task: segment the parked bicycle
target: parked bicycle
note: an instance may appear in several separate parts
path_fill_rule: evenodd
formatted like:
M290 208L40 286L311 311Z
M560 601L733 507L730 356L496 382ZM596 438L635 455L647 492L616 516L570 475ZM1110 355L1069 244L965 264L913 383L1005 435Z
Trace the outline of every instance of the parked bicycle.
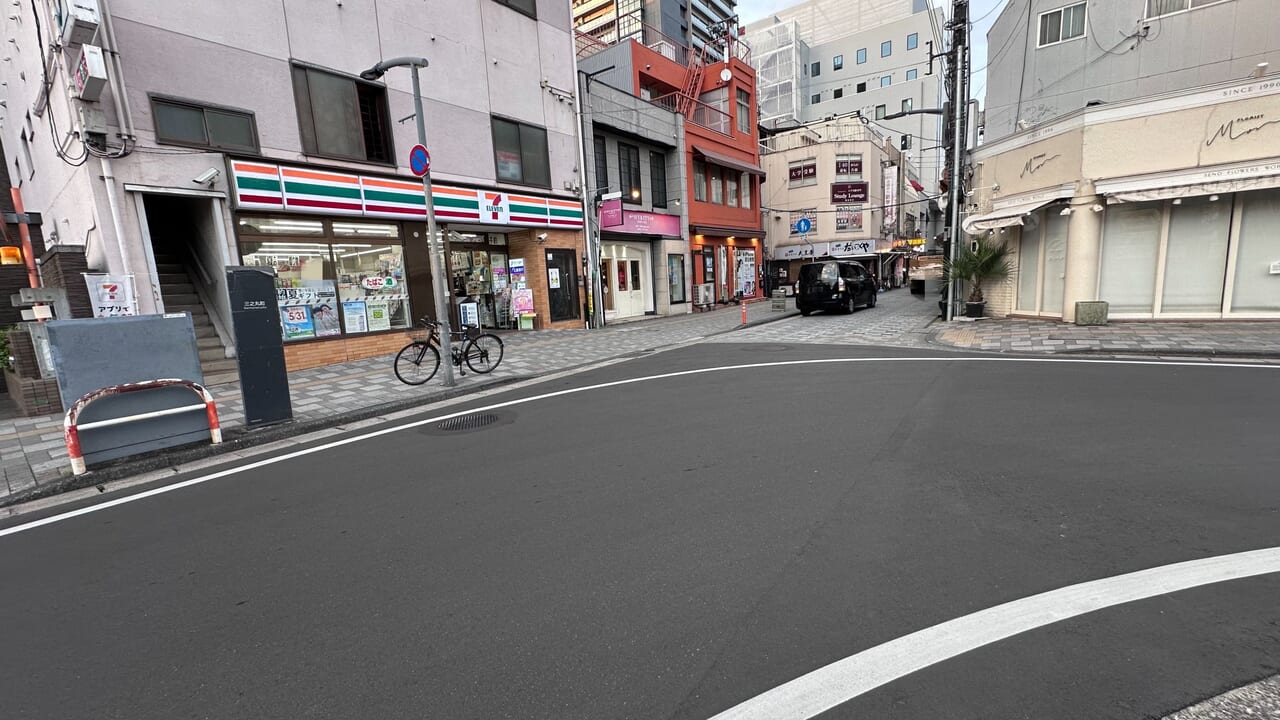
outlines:
M496 369L503 358L503 342L497 335L480 331L478 327L468 326L459 331L450 331L452 356L451 361L461 375L465 375L464 365L479 374L487 374ZM425 339L416 339L400 350L394 361L394 372L401 382L411 385L421 385L433 378L440 366L439 323L423 317L421 324L428 332Z

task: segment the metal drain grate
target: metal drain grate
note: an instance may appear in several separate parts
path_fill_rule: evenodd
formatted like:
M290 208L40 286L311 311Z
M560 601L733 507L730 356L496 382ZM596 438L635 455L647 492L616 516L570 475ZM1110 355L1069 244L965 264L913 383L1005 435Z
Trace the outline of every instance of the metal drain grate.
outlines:
M435 430L447 432L456 432L474 430L493 424L499 420L499 416L492 414L469 414L444 420L436 425Z

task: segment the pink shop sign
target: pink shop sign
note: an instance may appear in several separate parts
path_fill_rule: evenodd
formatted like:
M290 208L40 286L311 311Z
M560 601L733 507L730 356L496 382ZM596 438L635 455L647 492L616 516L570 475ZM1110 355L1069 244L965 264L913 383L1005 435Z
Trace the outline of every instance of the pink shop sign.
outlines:
M657 235L675 237L681 237L681 216L639 211L624 211L623 216L623 221L620 226L608 227L602 225L603 229L613 232L648 235Z

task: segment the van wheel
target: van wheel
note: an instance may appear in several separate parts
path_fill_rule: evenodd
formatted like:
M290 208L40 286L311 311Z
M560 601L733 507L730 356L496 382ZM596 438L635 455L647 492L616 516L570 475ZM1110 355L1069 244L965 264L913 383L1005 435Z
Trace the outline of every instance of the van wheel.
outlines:
M800 312L802 316L807 317L812 314L812 310L807 308L800 308Z
M878 291L873 290L867 308L875 308L878 298Z
M846 313L851 314L855 313L856 307L855 299L851 296L847 301L845 309Z

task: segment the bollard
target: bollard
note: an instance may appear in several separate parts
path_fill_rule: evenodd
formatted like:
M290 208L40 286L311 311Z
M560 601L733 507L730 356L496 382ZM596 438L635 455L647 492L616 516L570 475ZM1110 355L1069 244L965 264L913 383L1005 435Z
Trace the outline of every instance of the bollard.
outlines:
M741 302L741 323L746 326L747 323L747 306L746 301L744 296Z

